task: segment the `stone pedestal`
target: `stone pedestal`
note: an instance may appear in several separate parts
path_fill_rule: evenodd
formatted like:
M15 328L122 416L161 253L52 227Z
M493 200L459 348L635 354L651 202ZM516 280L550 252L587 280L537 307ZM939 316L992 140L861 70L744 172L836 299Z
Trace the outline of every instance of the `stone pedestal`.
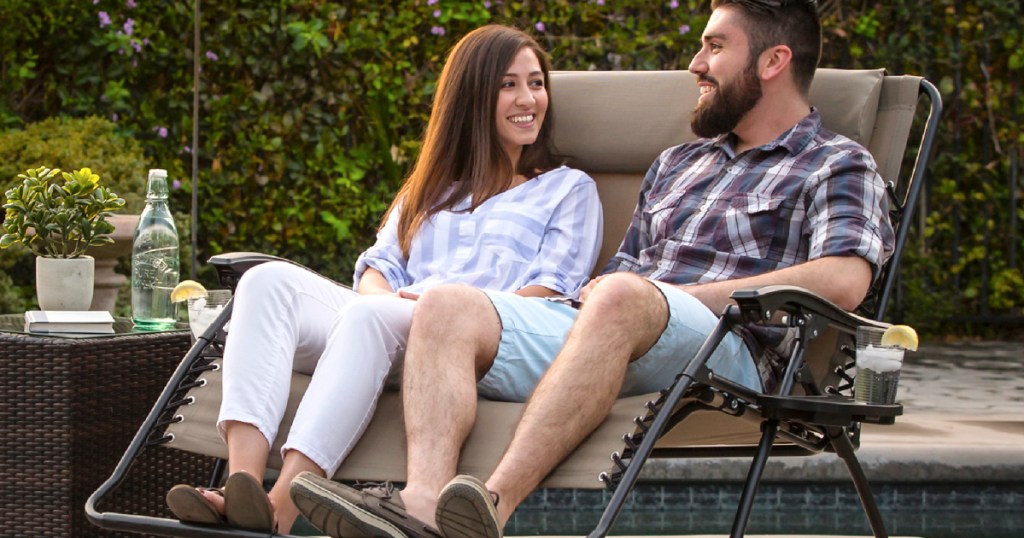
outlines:
M95 279L93 299L90 310L106 310L113 313L119 290L128 277L114 271L119 258L131 254L133 235L141 215L116 215L106 220L115 226L115 231L111 234L114 244L90 248L87 253L95 258Z

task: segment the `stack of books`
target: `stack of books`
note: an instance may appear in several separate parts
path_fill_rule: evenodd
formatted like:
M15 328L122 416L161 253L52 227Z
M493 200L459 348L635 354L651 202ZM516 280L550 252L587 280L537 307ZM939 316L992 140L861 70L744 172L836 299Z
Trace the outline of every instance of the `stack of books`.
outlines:
M115 332L113 327L114 319L108 311L52 311L26 311L25 316L25 332L39 334L58 334L77 335L100 334L111 334Z

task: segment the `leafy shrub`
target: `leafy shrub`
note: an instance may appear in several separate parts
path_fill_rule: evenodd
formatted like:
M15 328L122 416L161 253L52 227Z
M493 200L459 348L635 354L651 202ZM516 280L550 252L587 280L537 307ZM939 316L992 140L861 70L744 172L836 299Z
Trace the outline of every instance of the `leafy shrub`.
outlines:
M23 129L12 129L0 134L0 190L5 191L19 181L16 176L24 171L44 165L65 170L71 170L86 167L103 178L103 184L126 199L126 206L121 211L125 213L140 213L145 203L146 164L141 146L131 138L117 135L115 124L101 117L91 116L83 118L69 118L55 117L29 124Z

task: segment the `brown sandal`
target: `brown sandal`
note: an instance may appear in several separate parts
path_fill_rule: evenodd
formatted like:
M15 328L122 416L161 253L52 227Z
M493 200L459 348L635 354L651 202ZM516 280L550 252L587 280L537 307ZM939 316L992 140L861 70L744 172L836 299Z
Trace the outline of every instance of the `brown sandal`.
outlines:
M229 476L225 484L224 492L225 500L225 512L227 523L232 527L263 532L276 532L276 523L274 510L267 493L260 482L252 475L244 471L240 471Z
M228 523L225 515L219 512L214 505L210 503L201 491L209 491L224 497L224 491L220 489L198 488L184 484L178 484L169 490L166 496L167 505L173 514L182 522L224 526Z

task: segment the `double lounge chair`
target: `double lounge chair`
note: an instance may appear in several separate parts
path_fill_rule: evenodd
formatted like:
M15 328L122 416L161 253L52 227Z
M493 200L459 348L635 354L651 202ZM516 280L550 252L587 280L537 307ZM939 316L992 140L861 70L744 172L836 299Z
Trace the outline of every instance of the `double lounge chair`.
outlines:
M820 110L825 126L867 146L890 188L893 223L897 231L896 251L858 314L850 314L798 288L782 287L736 290L736 305L724 312L719 326L694 361L662 392L618 400L607 420L544 481L542 488L610 488L611 500L592 536L606 536L648 458L751 456L752 462L730 534L743 536L766 459L770 456L798 456L834 451L847 466L875 536L886 536L885 527L855 453L862 423L892 424L902 412L902 405L870 405L853 401L853 334L860 325L880 325L890 303L915 204L924 185L925 171L942 104L933 85L917 76L886 76L884 71L819 69L811 90L811 103ZM604 209L605 234L599 266L617 249L636 203L641 180L656 156L664 149L693 139L688 118L699 93L693 76L685 71L554 72L551 81L552 101L557 108L555 131L559 151L596 179ZM184 358L111 477L91 496L86 506L88 519L106 529L172 536L261 536L248 531L181 523L164 514L148 515L101 511L104 502L131 471L132 463L146 451L182 450L221 459L228 455L215 427L221 397L219 365L224 345L223 325L230 319L230 305ZM723 334L741 323L780 323L795 330L795 345L778 386L770 393L753 392L716 376L703 364ZM405 480L405 443L400 394L385 391L368 430L333 478L340 480ZM480 401L476 425L464 447L458 472L486 477L496 465L513 432L523 404ZM237 253L212 257L224 284L232 287L248 268L273 258L257 254ZM294 373L289 408L271 453L270 467L280 466L279 448L310 377ZM923 131L912 168L901 175L911 132ZM914 124L922 95L929 105L922 127ZM209 482L216 485L222 477L216 472Z

